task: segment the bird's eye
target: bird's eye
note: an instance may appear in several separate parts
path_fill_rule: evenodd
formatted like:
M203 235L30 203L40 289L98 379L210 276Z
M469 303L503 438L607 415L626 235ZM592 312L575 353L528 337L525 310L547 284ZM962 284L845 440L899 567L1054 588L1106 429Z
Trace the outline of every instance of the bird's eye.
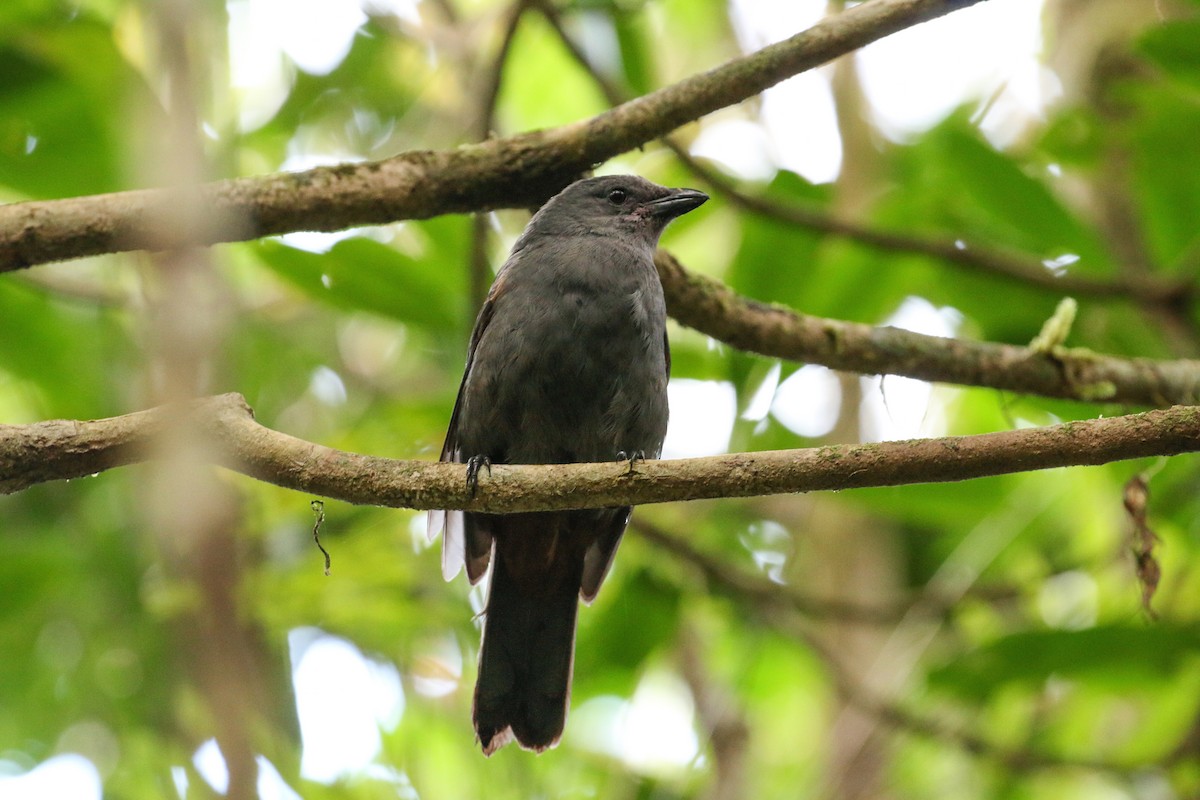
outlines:
M616 188L610 191L607 196L608 200L615 205L620 205L624 204L627 198L627 193L624 189Z

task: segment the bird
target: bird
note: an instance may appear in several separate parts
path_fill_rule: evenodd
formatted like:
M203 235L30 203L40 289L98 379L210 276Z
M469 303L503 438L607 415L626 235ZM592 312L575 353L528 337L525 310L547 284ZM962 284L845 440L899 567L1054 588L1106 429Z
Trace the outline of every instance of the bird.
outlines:
M659 457L667 428L670 357L663 290L653 260L659 237L669 222L703 204L709 196L695 189L670 189L633 175L611 175L575 181L549 200L534 214L494 279L471 334L464 371L440 461L466 464L467 482L477 490L479 473L495 464L557 464L630 460ZM511 741L539 753L559 743L569 707L578 603L593 601L609 569L633 509L626 507L506 514L430 511L428 528L431 539L443 530L443 577L451 581L463 566L472 585L491 567L473 706L473 722L478 744L488 757Z

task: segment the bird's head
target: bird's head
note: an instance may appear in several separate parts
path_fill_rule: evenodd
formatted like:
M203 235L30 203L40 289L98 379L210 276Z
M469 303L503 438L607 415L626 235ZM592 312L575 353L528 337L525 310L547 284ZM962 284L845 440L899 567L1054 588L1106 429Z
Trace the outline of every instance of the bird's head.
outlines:
M621 234L634 236L654 246L668 222L702 205L709 197L701 191L683 188L675 189L661 186L635 175L613 175L586 179L573 183L546 203L531 220L527 231L552 235Z

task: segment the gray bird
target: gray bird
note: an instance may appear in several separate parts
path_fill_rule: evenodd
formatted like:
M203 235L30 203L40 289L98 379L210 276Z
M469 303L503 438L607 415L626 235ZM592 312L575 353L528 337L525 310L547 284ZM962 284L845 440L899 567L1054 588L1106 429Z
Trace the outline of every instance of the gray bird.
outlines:
M700 206L708 196L692 189L668 189L636 176L621 175L578 180L546 203L532 218L491 287L471 336L465 370L441 457L443 462L468 463L467 478L474 486L480 469L495 464L546 464L607 461L659 456L668 421L667 386L670 363L663 292L653 261L658 238L669 221ZM472 585L492 566L473 712L476 735L487 756L514 739L524 748L540 752L555 745L563 732L569 700L578 598L591 603L600 588L630 517L631 507L509 514L430 512L430 537L444 528L443 573L450 581L464 564Z

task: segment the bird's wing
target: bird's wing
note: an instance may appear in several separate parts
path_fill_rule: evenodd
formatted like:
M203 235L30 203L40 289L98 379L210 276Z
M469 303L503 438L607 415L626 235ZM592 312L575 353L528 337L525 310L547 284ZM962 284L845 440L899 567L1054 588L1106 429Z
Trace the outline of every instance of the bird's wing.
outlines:
M497 292L494 285L479 314L471 336L464 372L450 420L447 435L441 454L440 462L461 463L463 455L458 440L458 424L468 377L471 372L478 344L493 316Z
M663 348L665 363L665 370L666 376L669 382L671 367L671 355L669 338L666 330L664 326L663 335Z
M463 463L463 455L459 439L459 418L464 402L464 396L468 378L471 373L477 347L494 314L495 302L502 291L502 281L498 279L493 285L477 318L470 340L464 372L450 420L446 437L440 458L440 462ZM445 580L452 580L458 573L467 557L467 533L462 511L430 510L427 516L427 534L431 542L439 532L443 532L442 572ZM480 561L477 552L479 535L472 531L470 536L474 561ZM481 566L474 564L472 583L476 582L488 563L485 557Z

